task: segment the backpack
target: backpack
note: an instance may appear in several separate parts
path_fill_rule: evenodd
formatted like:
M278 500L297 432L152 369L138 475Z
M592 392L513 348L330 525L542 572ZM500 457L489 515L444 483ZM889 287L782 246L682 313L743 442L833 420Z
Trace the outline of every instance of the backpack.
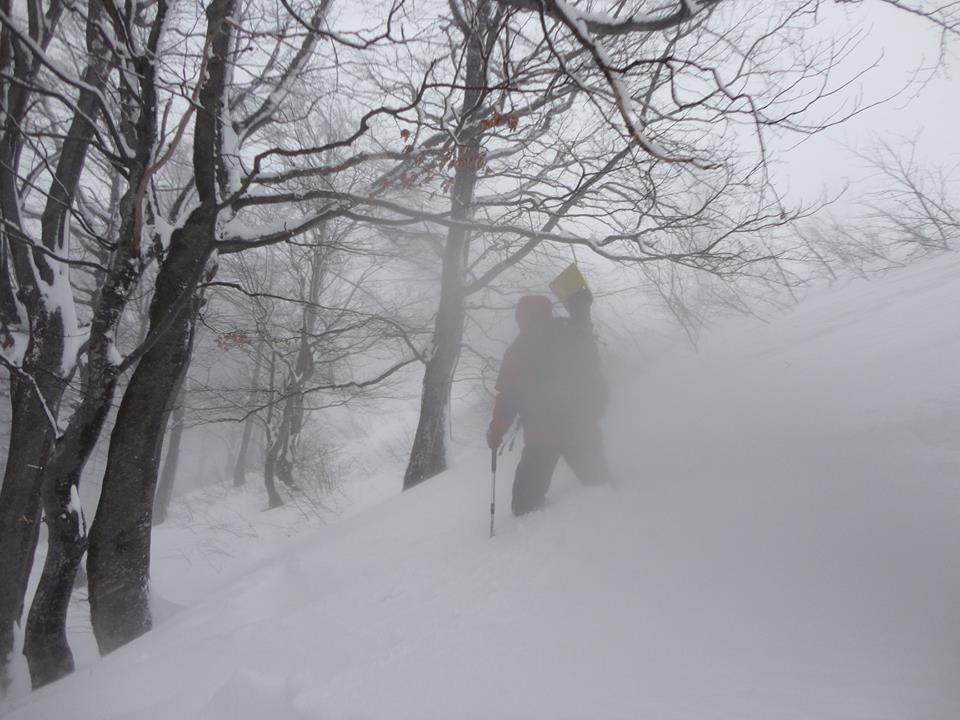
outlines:
M557 317L550 320L518 339L518 353L522 359L520 394L518 407L521 422L536 421L574 421L582 419L597 419L602 415L608 401L608 391L602 372L595 338L589 328L572 322L567 318Z

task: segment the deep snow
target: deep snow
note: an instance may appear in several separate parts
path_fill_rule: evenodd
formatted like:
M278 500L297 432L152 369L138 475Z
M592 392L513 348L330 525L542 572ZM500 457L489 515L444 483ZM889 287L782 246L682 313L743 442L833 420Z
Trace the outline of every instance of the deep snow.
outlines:
M487 540L489 472L481 441L461 450L450 472L348 519L290 541L274 539L273 553L201 597L181 593L189 607L173 614L147 636L38 693L5 706L11 720L69 717L101 720L179 718L225 719L654 718L661 720L957 720L960 710L960 419L960 257L950 254L870 282L860 281L819 292L769 325L742 319L710 334L698 355L680 354L658 363L618 390L607 431L620 489L579 487L561 468L545 510L519 520L509 517L507 497L517 451L502 459L497 538ZM155 558L157 592L174 597L179 581Z

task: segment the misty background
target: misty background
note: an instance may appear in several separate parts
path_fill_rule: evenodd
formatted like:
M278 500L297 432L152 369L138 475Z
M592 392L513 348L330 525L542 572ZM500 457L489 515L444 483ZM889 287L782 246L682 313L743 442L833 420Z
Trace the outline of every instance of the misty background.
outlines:
M93 1L76 5L16 3L2 10L4 96L2 334L4 384L0 440L6 462L0 518L3 716L46 718L70 708L80 717L483 717L952 718L958 710L960 578L948 553L958 540L957 219L957 11L952 3L853 2L529 3L518 0L435 3L135 3L121 10ZM491 465L485 439L502 355L517 333L513 310L520 296L541 292L572 262L592 286L594 331L613 398L602 429L617 488L583 488L561 464L543 513L513 519L507 499L524 436L509 434L496 479L498 537L486 539Z

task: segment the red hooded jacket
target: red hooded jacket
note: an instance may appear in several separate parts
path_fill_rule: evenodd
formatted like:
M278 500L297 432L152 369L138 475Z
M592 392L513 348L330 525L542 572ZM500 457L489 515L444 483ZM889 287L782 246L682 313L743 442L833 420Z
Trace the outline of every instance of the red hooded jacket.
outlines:
M554 447L568 447L594 442L598 434L598 422L607 404L608 390L602 375L595 341L590 328L577 325L566 318L552 317L552 305L547 297L533 295L522 298L518 304L516 314L521 333L505 352L496 384L497 395L489 433L499 441L518 415L526 444Z

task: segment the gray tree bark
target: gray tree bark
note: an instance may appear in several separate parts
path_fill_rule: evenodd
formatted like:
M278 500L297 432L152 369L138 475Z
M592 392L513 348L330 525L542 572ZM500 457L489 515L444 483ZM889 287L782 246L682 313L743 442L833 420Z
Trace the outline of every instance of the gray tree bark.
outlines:
M150 533L164 435L176 393L190 359L196 317L200 302L199 296L182 305L171 323L168 314L183 292L183 279L201 274L210 254L215 210L204 207L196 210L184 226L172 236L170 251L157 276L155 293L151 306L151 333L163 324L167 328L141 358L124 393L111 437L100 499L90 532L87 564L92 627L100 650L104 655L147 631L152 626L148 597Z
M32 98L32 88L41 67L29 48L4 27L0 31L0 67L6 77L0 77L0 93L6 104L0 135L0 266L0 341L6 349L13 343L12 328L32 329L30 341L19 372L10 371L11 429L10 447L18 450L7 455L0 495L0 605L0 692L8 685L7 666L13 647L13 628L21 620L40 522L40 487L43 467L55 436L50 413L56 413L65 387L62 374L63 329L59 317L46 312L33 272L33 259L45 266L45 255L30 252L31 240L22 229L19 166L24 139L22 129ZM41 3L27 4L27 33L41 50L46 50L62 16L63 6L54 1L43 16Z
M191 355L194 331L201 300L197 285L216 270L206 267L214 249L220 187L225 186L228 174L223 161L222 107L231 60L236 0L212 0L206 8L208 53L194 129L193 163L199 204L171 237L169 251L157 275L151 307L148 340L122 399L111 438L105 474L95 521L91 529L88 556L89 595L93 630L101 653L107 653L145 633L152 625L148 594L152 508L156 490L162 444L169 415Z
M168 448L159 480L153 508L153 525L163 524L167 517L175 483L180 457L180 451L184 429L185 411L185 399L186 378L184 377L178 392L176 404L173 410L170 428Z
M463 275L469 249L469 231L460 226L450 228L444 249L441 282L441 298L435 322L432 354L426 365L422 389L420 415L412 449L404 477L403 488L408 489L447 469L445 438L448 400L462 344L465 319L465 299ZM489 56L492 25L489 18L490 4L487 0L479 0L475 21L464 28L467 50L464 94L461 109L462 122L460 131L458 154L451 197L451 219L469 220L479 168L474 159L479 158L481 133L476 113L486 93L487 62Z
M42 478L42 501L48 525L48 554L27 620L24 647L34 687L42 686L73 670L73 658L66 639L66 614L75 578L87 545L87 528L79 502L78 486L84 467L96 445L112 403L123 365L115 362L114 337L126 304L146 265L141 249L143 188L148 181L156 143L157 103L154 60L167 10L166 2L159 2L143 55L128 58L140 83L136 90L123 83L124 107L121 118L126 141L135 153L127 163L128 185L121 202L117 245L94 301L87 352L87 364L82 376L81 399L62 435L54 443ZM84 138L83 129L96 114L96 93L85 90L80 96L78 116L64 146ZM97 1L88 7L88 41L94 61L99 57L92 49L102 42L99 20L102 5ZM129 28L116 26L134 19L114 13L109 16L119 36ZM101 74L109 63L93 62L91 68ZM77 177L82 167L83 159L75 160Z

